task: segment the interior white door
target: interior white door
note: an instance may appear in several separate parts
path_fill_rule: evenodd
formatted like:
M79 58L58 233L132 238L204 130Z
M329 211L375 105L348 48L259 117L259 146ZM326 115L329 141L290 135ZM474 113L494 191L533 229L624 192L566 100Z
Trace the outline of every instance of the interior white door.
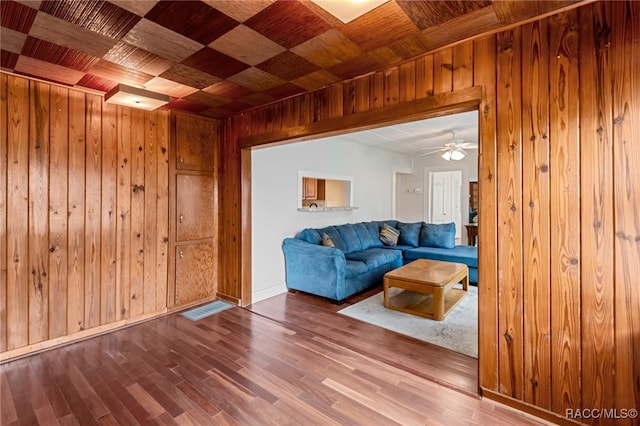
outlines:
M444 172L430 172L430 218L425 218L425 221L429 220L432 223L447 223L454 222L456 226L456 240L461 237L462 218L461 203L462 175L462 171L448 171Z

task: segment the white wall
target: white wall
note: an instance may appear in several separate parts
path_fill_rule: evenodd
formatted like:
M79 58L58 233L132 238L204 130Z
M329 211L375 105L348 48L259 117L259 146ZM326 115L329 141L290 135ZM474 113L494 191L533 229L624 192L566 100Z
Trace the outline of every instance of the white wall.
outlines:
M256 302L286 291L284 261L281 245L284 238L294 236L303 229L309 227L319 227L364 221L392 219L395 190L393 185L396 171L411 172L411 157L330 138L254 150L252 157L252 301ZM297 212L298 170L335 175L349 176L353 178L353 201L358 210L334 212Z
M462 224L468 223L469 201L469 180L477 180L477 151L468 149L468 155L460 161L446 161L438 154L414 158L413 174L399 174L396 183L397 200L396 209L396 218L401 221L412 222L427 220L428 202L430 195L428 184L428 172L462 170L462 198L461 202L462 210ZM461 229L462 241L458 244L466 244L466 233Z

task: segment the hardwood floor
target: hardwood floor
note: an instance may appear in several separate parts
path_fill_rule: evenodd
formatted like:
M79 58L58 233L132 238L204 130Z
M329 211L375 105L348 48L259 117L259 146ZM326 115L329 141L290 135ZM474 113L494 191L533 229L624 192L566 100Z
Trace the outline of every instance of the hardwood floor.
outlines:
M244 308L235 307L196 322L187 319L176 313L78 343L0 365L0 424L5 425L97 424L112 425L159 424L284 425L317 424L360 425L412 424L447 425L489 424L495 425L542 424L519 413L473 396L468 389L460 392L426 378L431 376L440 381L451 380L462 389L476 382L469 371L474 366L447 351L443 353L407 338L334 314L341 307L301 294L287 294Z

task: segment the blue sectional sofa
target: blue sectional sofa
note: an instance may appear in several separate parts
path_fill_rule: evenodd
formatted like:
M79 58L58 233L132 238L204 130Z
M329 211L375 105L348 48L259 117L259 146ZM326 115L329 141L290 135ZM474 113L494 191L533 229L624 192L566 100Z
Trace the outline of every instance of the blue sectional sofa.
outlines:
M422 222L412 223L405 223L393 220L387 220L332 226L317 229L309 228L303 230L294 238L286 238L282 244L285 260L286 282L288 290L297 290L328 298L340 303L347 297L382 283L382 279L385 273L420 258L463 263L469 267L469 282L477 284L477 247L454 245L455 224L434 225ZM381 230L385 224L399 234L395 245L384 245L380 237Z

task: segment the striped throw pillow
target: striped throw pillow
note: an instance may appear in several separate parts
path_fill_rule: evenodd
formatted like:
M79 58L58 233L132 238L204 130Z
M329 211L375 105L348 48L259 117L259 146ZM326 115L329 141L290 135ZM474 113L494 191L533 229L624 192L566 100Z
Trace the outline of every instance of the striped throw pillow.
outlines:
M388 246L395 246L397 243L400 234L399 230L390 226L384 223L380 231L379 238L382 243Z

